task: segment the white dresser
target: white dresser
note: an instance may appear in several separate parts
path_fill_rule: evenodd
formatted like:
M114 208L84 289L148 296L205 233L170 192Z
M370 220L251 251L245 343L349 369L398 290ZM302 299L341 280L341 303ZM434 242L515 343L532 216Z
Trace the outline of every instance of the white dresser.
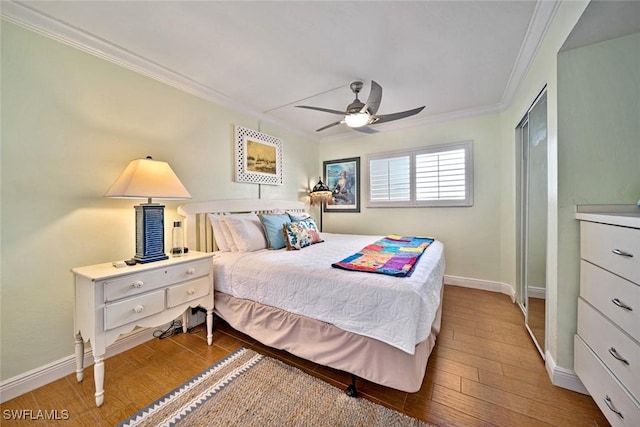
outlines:
M577 333L574 339L574 366L577 374L612 426L640 426L640 209L630 206L622 208L609 207L598 213L593 206L578 207L576 218L580 220L580 295L578 301L578 318Z
M101 406L104 399L104 355L108 346L114 343L120 335L131 331L136 327L156 327L166 324L182 314L183 320L183 329L186 333L188 308L200 306L207 309L206 323L208 345L212 344L212 329L214 298L213 294L212 253L190 252L182 257L172 257L167 260L119 268L115 268L111 263L100 264L72 269L75 277L75 302L74 321L76 368L77 381L83 380L84 341L90 341L94 358L95 401L97 406Z

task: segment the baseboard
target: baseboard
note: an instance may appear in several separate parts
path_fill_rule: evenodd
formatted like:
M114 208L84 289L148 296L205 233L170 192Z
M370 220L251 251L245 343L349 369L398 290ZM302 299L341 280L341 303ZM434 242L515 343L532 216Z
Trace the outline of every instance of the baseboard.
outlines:
M542 299L546 299L546 288L530 286L527 289L527 296L531 298Z
M545 366L550 379L553 385L574 391L586 395L590 395L575 372L575 371L557 366L551 354L547 351L545 354Z
M501 293L509 296L514 303L515 301L515 289L511 286L505 283L463 277L446 275L444 277L444 282L446 285L450 285L471 288L484 290Z
M57 380L75 372L76 368L75 355L71 355L58 360L6 380L0 383L0 404ZM126 335L117 340L113 345L109 346L105 354L105 358L112 356L137 346L154 338L153 333L157 328L143 328ZM93 357L90 349L86 349L84 355L84 365L85 370L93 364Z

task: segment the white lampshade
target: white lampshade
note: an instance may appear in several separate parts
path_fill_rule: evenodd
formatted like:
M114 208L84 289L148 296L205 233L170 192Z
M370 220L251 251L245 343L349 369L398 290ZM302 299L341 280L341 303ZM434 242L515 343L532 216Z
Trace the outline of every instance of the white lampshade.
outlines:
M153 160L150 156L144 159L138 159L131 161L125 169L103 196L107 197L130 198L145 198L150 199L154 198L165 199L191 199L190 194L173 171L167 162Z
M348 126L354 128L360 127L364 126L368 124L371 116L367 113L358 112L358 113L349 114L345 116L345 121Z
M135 222L136 226L136 255L131 259L135 262L144 263L165 260L169 258L164 252L164 205L152 203L152 198L167 199L188 199L192 197L170 167L168 163L160 161L154 161L151 157L132 160L104 195L105 197L128 198L146 198L148 203L135 206L136 218Z

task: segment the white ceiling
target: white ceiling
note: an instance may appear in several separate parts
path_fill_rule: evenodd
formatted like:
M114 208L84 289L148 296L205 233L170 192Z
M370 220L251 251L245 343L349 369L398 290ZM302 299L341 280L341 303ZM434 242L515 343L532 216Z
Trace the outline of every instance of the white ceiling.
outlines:
M185 90L314 138L329 140L354 134L344 124L316 134L315 129L341 118L331 114L295 108L301 104L343 110L354 98L348 83L357 79L366 82L360 98L366 100L372 78L383 87L383 99L378 114L388 114L426 105L426 109L417 116L375 127L380 131L498 110L505 106L525 73L556 7L556 1L313 1L255 1L43 1L2 2L2 13L5 18Z

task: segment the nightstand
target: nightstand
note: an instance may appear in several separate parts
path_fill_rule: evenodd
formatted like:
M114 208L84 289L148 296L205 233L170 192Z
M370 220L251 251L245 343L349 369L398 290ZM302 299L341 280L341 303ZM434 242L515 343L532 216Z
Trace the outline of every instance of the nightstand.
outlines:
M182 314L184 332L187 327L187 308L200 306L207 309L206 324L208 345L212 345L213 308L214 304L212 262L213 253L190 252L183 257L172 257L167 260L118 268L109 263L100 264L72 269L75 280L75 304L74 319L76 374L79 383L83 377L84 342L90 340L94 359L95 395L96 405L101 406L104 400L104 355L108 346L114 343L120 335L131 331L136 327L157 327L168 323Z

